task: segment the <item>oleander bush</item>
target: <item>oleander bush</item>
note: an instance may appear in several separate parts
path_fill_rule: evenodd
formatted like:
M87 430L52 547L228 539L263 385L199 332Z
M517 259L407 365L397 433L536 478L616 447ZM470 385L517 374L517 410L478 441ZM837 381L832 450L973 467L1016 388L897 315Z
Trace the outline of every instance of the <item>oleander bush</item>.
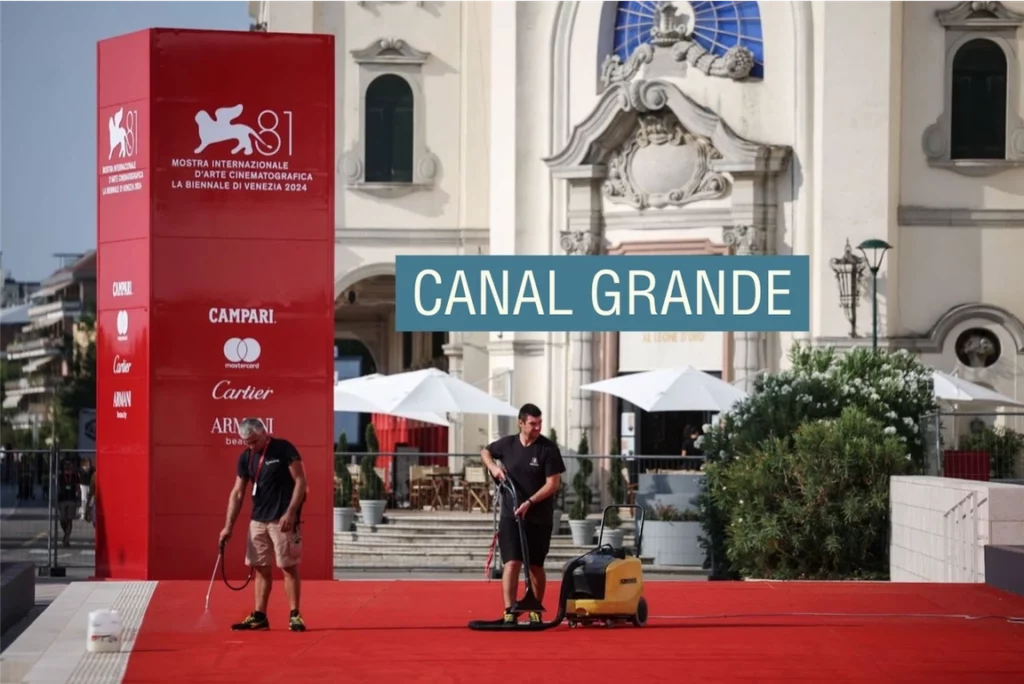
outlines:
M808 532L797 537L803 546L785 551L798 553L806 562L773 570L775 561L766 559L763 566L752 565L751 515L768 515L782 504L781 495L767 490L781 483L767 475L785 472L795 477L797 465L808 463L797 451L797 435L804 434L799 448L831 444L820 430L850 430L850 424L839 420L847 409L856 411L847 415L864 421L866 430L878 428L877 437L887 450L898 444L900 452L899 472L921 472L924 463L925 443L920 431L921 417L935 409L931 370L907 351L876 351L861 347L843 353L831 348L797 347L790 352L791 367L779 373L759 377L750 396L733 407L705 436L702 446L706 455L702 488L698 501L703 531L702 542L714 577L724 579L768 572L807 572L857 576L862 566L813 565L822 559L815 544L847 541L843 534L856 535L860 532L841 530L823 539ZM835 478L845 477L842 470L859 459L876 464L890 462L873 450L861 448L869 442L859 437L841 457L822 454L823 467L839 468ZM841 499L835 503L859 511L867 499L888 498L888 474L872 483L885 482L884 489L867 492L859 487L821 487ZM745 491L744 506L752 500L763 501L763 507L739 512L739 499L727 493L728 481L740 473L746 473L745 486L767 488ZM782 542L760 532L766 552ZM751 457L760 464L757 471L748 471ZM780 519L770 517L764 524L778 525ZM882 533L888 534L887 516ZM871 518L872 524L882 525L882 521ZM846 502L847 493L857 501ZM744 525L735 521L742 516Z

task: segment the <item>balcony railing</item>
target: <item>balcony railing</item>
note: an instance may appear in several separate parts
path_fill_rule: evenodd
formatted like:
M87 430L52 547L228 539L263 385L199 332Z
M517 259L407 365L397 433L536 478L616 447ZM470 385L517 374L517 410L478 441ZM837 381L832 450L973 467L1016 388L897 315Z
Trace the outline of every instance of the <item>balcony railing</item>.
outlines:
M15 380L8 380L3 385L4 391L8 394L33 394L55 388L61 383L61 379L49 376L37 376L33 378L19 378Z
M47 355L54 355L60 353L60 341L52 338L43 337L43 338L15 341L8 345L6 351L6 355L9 360L15 360L24 359Z
M29 307L27 313L30 319L57 319L65 317L71 317L76 318L81 315L83 309L81 301L67 300L59 300Z

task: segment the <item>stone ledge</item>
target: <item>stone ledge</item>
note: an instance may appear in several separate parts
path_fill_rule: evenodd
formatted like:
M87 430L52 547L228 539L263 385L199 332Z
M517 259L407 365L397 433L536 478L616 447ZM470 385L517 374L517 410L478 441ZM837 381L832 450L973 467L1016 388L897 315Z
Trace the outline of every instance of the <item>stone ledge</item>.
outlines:
M985 556L985 584L1018 595L1024 596L1024 545L1018 546L999 546L987 545L984 550Z
M35 608L35 566L30 563L0 563L0 633L5 633Z

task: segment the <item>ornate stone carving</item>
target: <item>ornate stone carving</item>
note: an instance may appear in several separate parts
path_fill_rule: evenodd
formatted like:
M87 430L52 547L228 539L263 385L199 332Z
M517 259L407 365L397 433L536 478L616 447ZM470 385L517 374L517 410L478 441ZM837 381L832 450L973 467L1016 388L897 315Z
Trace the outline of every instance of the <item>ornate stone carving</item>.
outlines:
M723 238L726 245L733 249L734 253L739 255L766 254L767 240L766 231L756 226L744 225L730 226L725 230Z
M560 244L563 250L569 255L591 255L597 253L597 248L599 244L598 237L589 231L561 231L560 238Z
M721 197L729 190L729 181L724 175L711 169L711 161L723 157L707 137L692 134L686 130L671 110L639 115L636 129L619 150L612 154L607 163L608 173L603 189L605 196L614 202L626 204L638 209L680 206L701 200Z
M651 42L643 44L634 51L624 64L619 56L614 54L607 56L602 65L602 83L606 87L615 83L630 81L638 74L643 66L652 63L658 51L669 50L674 62L685 62L709 76L740 80L748 77L755 65L754 54L747 48L737 44L721 56L715 55L693 39L694 22L691 16L682 13L677 19L677 8L672 2L659 2L658 7L658 25L651 29Z

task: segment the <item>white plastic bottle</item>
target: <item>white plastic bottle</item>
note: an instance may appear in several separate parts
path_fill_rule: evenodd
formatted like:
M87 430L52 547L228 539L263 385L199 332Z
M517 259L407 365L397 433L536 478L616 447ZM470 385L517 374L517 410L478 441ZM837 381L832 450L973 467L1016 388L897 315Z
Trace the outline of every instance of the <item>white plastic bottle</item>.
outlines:
M92 653L115 652L120 652L123 634L123 625L118 612L114 610L99 609L90 612L88 621L87 650Z

